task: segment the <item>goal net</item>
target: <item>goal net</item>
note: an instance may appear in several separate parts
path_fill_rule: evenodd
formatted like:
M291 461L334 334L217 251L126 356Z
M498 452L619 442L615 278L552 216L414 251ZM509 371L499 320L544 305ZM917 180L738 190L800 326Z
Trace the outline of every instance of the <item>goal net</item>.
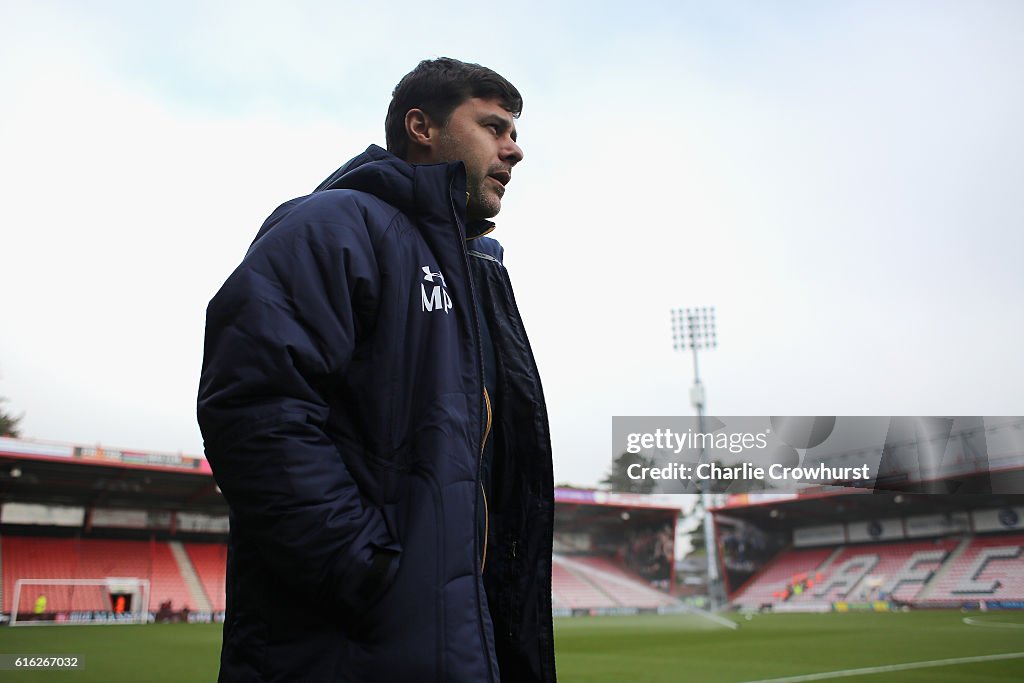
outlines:
M10 625L121 623L148 623L150 580L131 577L108 577L101 579L37 579L25 578L16 580L11 605Z

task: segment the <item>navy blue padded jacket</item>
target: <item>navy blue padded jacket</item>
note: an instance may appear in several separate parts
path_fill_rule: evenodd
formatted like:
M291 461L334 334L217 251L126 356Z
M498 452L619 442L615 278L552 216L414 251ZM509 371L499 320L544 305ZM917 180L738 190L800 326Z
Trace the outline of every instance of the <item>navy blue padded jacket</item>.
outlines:
M314 193L285 203L268 218L245 257L209 304L198 410L208 461L230 508L227 603L220 671L221 681L456 682L555 682L550 594L553 506L552 461L546 409L536 365L501 257L501 245L481 234L490 224L466 226L464 164L411 165L373 145L328 178ZM480 326L489 324L496 357L494 397L484 392ZM488 438L491 485L486 498L480 494L481 457ZM484 548L476 530L482 516L487 532ZM500 406L492 431L491 401Z

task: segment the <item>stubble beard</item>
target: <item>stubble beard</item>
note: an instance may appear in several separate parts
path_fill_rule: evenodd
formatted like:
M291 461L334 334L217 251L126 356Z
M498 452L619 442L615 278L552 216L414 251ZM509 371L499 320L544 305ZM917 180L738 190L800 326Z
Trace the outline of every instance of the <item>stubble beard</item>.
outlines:
M446 131L442 131L442 157L448 161L462 160L466 168L468 200L466 207L466 217L469 222L494 217L499 213L501 206L501 197L491 188L487 187L488 179L488 173L496 171L489 168L479 175L465 161L467 155L463 154L462 148L457 139L452 136Z
M467 220L471 221L492 218L500 212L500 198L496 196L491 188L486 187L488 175L477 178L467 178L469 197L467 208Z

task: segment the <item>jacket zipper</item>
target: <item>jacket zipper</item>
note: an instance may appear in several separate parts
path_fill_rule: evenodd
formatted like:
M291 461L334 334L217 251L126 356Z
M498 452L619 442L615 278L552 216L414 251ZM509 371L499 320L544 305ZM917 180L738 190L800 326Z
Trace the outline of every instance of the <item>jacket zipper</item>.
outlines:
M481 452L478 460L477 481L482 490L483 485L481 479L480 465L490 426L491 419L489 398L487 394L484 380L483 357L483 351L481 339L480 322L475 303L476 294L464 238L465 230L460 221L452 191L455 179L453 175L449 185L449 196L450 204L459 234L460 250L462 254L470 292L471 294L472 314L477 334L477 352L480 363L480 377L481 385L484 389L484 409L487 415L487 420L484 433L481 439ZM478 623L482 645L487 643L482 615L483 607L483 599L480 595L479 583L477 583ZM495 677L490 656L484 656L487 662L488 676L488 681L494 681ZM484 553L481 562L481 577L483 572L483 562L486 556L486 533L485 535ZM473 533L476 538L476 522L474 518ZM485 516L485 531L490 521ZM486 497L484 503L486 516Z
M485 428L481 441L480 451L478 459L477 481L483 495L485 518L485 533L481 559L481 575L483 572L487 548L487 531L489 524L489 515L487 507L486 495L481 478L482 460L487 440L492 424L491 406L484 379L483 358L483 349L481 340L480 322L475 303L476 293L468 257L469 251L463 242L463 251L469 285L473 299L473 316L477 333L477 348L478 356L481 361L480 375L483 388L483 406L486 416ZM450 186L449 193L453 213L457 226L460 230L460 236L466 232L459 220ZM474 255L480 253L473 250Z
M481 471L483 458L488 438L492 427L493 415L493 411L486 385L483 390L487 417L486 427L483 440L481 446L480 456L478 464L478 472ZM488 544L489 522L489 508L484 483L481 479L480 486L484 506L485 520L485 530L481 566L481 573L483 573L486 563ZM492 256L470 249L466 252L472 256L498 263Z
M488 543L489 523L489 516L488 503L483 479L479 482L484 506L485 520L485 531L483 539L483 547L481 565L481 574L483 573L486 563ZM487 416L485 432L480 452L480 456L478 462L478 474L481 470L482 466L482 461L488 437L490 433L492 425L492 408L486 385L483 390Z
M469 249L468 252L469 255L496 263L500 263L498 260L491 256L475 250Z

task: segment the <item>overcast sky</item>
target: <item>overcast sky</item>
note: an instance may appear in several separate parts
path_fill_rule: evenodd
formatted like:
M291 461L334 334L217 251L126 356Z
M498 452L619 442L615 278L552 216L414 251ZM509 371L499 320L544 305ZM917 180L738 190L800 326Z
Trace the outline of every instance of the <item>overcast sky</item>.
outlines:
M671 350L670 308L715 305L720 346L700 357L711 415L1019 415L1024 407L1022 294L1024 278L1024 3L1015 0L834 2L493 3L219 2L22 2L0 1L0 286L3 296L0 390L30 438L200 454L202 443L194 413L206 304L241 258L264 218L281 202L304 193L371 142L383 145L383 121L392 88L421 58L450 56L491 66L518 86L526 103L518 128L525 156L506 195L497 230L544 380L559 482L595 485L610 466L611 416L690 414L691 356Z

